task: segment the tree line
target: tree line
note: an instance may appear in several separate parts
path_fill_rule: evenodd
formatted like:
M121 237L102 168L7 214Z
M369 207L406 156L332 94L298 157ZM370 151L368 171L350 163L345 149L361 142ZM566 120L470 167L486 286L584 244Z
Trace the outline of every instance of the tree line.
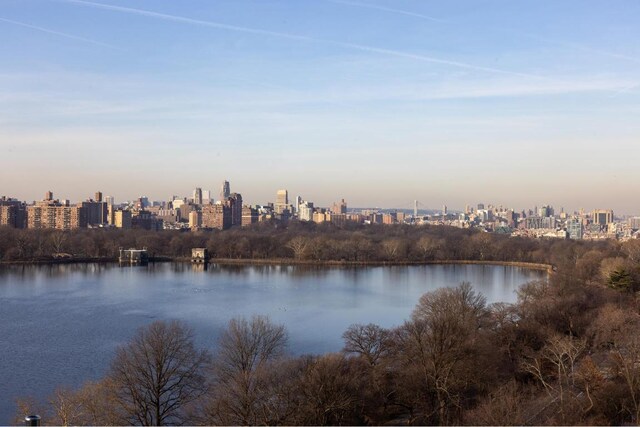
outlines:
M508 261L543 263L557 265L592 251L614 258L621 256L621 245L615 241L589 242L554 239L533 239L488 233L473 229L461 229L443 226L369 225L353 224L342 228L329 223L320 224L292 221L286 225L275 223L260 223L251 227L219 231L180 232L171 230L156 232L141 230L101 229L83 229L71 231L45 230L23 230L0 226L0 261L8 262L25 261L52 261L62 254L78 259L116 260L119 248L148 248L151 256L177 259L190 257L192 247L206 247L213 259L267 260L271 259L310 262L342 261L351 262L429 262L449 260Z

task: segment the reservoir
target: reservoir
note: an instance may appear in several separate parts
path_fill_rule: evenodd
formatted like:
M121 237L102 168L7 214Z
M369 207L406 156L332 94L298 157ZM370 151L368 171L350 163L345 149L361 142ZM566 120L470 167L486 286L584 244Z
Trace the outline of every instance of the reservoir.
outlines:
M509 266L471 265L382 266L368 267L264 266L199 266L176 263L162 263L139 267L120 267L114 264L77 264L34 266L0 266L0 425L12 423L15 412L15 398L26 395L44 400L58 385L77 387L85 381L99 379L105 374L117 346L126 343L138 328L156 320L171 319L183 320L194 329L197 345L215 351L216 339L231 318L240 316L267 315L273 322L284 324L289 334L289 352L294 355L338 351L342 348L342 333L353 323L375 323L384 327L398 326L409 317L421 294L443 287L453 287L464 281L470 282L476 291L484 295L488 302L516 302L516 288L527 282L546 278L546 272Z

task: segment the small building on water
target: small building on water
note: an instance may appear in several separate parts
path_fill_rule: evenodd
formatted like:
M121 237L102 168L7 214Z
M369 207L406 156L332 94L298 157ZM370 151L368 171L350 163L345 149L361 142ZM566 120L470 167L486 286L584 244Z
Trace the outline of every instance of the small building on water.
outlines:
M126 263L134 265L144 265L148 263L149 257L148 252L146 246L142 249L127 249L119 248L119 261L121 264Z
M209 261L209 257L208 250L205 248L192 248L192 253L191 262L194 263L205 263L205 264Z

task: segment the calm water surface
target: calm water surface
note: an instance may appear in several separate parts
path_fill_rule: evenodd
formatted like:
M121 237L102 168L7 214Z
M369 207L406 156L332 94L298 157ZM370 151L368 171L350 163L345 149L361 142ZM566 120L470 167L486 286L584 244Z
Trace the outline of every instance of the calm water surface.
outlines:
M100 378L106 371L115 348L129 339L137 328L158 319L182 319L194 328L198 345L214 350L217 337L230 318L237 316L267 315L274 321L285 325L289 333L289 349L292 354L321 353L340 350L342 346L341 334L352 323L375 323L385 327L398 325L408 318L419 297L425 292L467 281L490 302L515 302L517 286L527 282L544 278L547 273L513 267L469 265L448 265L336 268L297 266L211 266L206 271L188 264L165 263L139 267L123 267L99 264L0 267L0 424L10 423L15 412L14 401L16 397L29 395L44 399L57 385L77 386L87 380Z

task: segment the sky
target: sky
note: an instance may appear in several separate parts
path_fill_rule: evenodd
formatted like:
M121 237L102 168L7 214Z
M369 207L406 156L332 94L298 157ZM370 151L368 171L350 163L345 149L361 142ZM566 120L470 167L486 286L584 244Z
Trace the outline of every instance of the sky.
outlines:
M640 167L640 1L534 0L255 0L0 0L0 194L29 201L42 199L48 189L61 199L84 200L99 190L120 202L145 195L154 200L168 200L172 195L189 196L197 186L217 195L225 178L247 203L262 204L274 200L279 188L324 207L343 197L351 207L411 208L415 199L425 208L461 209L467 204L484 203L526 209L547 204L566 210L612 208L618 213L640 214Z

